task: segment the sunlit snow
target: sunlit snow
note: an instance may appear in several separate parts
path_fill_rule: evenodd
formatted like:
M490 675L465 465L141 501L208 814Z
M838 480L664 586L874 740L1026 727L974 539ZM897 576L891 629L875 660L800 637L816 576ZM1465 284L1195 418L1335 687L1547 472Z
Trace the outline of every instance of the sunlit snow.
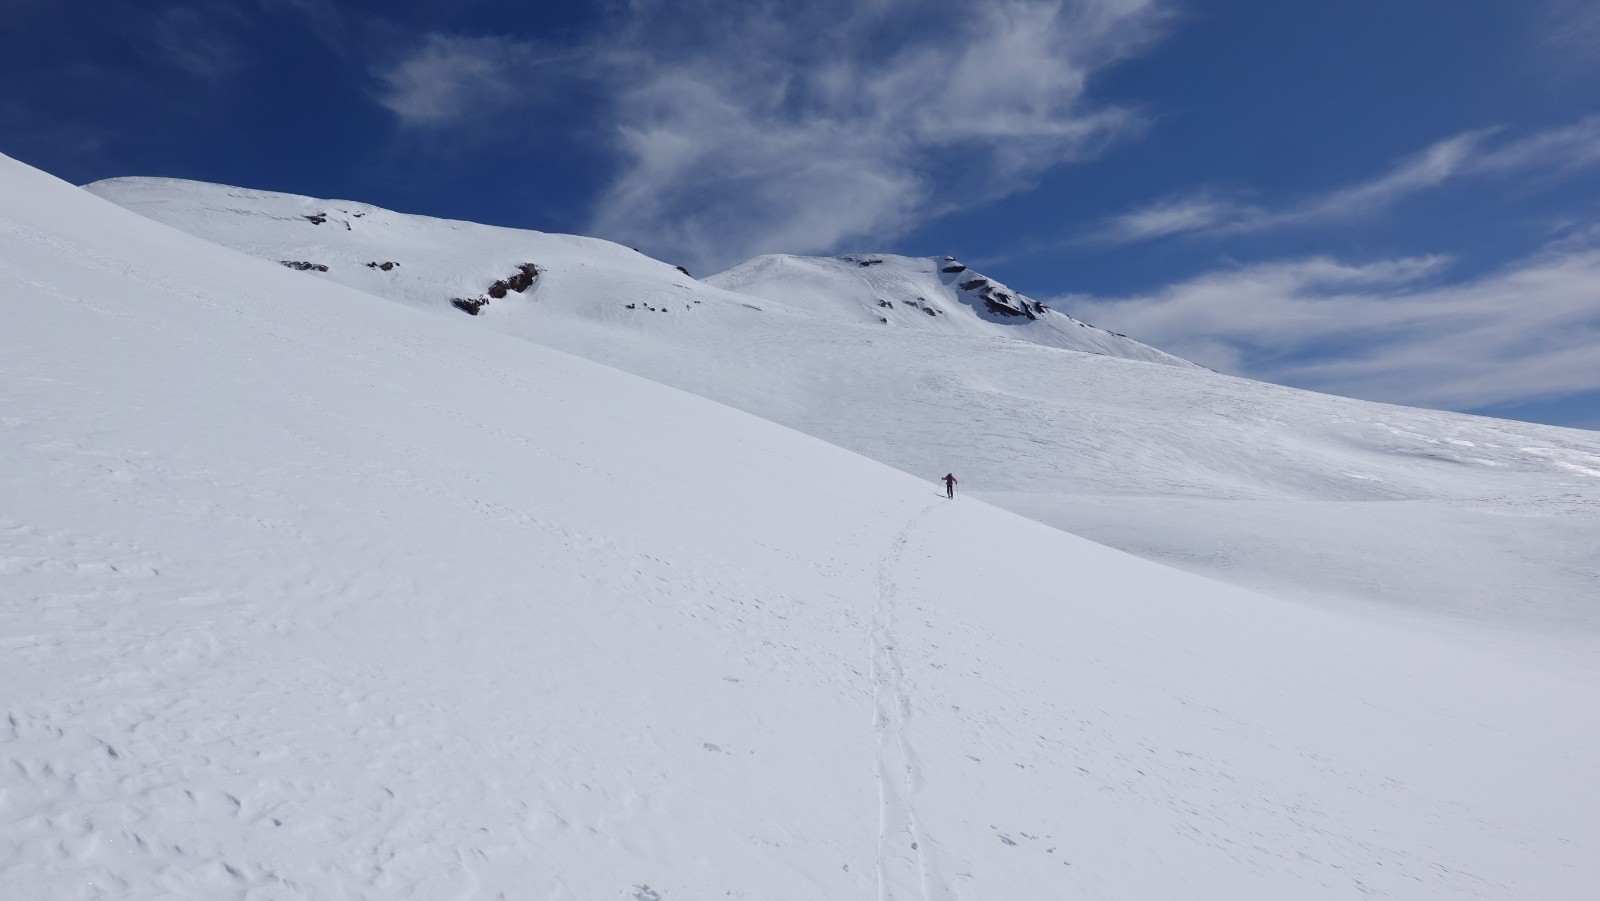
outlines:
M1598 674L1588 637L1547 635L1548 623L1587 620L1559 565L1577 558L1595 498L1587 434L1358 404L1218 377L1183 365L1082 353L974 327L948 331L865 321L702 285L627 250L583 239L507 234L502 248L471 226L367 215L388 257L334 241L331 215L301 247L244 246L257 260L158 224L0 157L0 536L0 683L7 688L0 730L0 884L16 898L571 898L578 899L1585 898L1600 875ZM1083 505L1107 532L1194 548L1212 522L1216 572L1243 583L1290 576L1297 545L1320 533L1358 554L1378 517L1296 528L1310 509L1394 508L1396 539L1420 522L1441 531L1391 544L1399 562L1296 573L1306 592L1365 573L1462 586L1502 531L1443 557L1436 545L1502 521L1568 542L1526 570L1547 575L1465 632L1422 609L1480 610L1388 586L1400 618L1252 592L1113 549L986 504L985 495L1061 526ZM471 317L448 305L527 262L542 275ZM780 424L540 344L562 346L776 419ZM976 494L945 501L932 479L952 467ZM355 290L389 276L419 310ZM329 273L290 270L276 259L327 263ZM244 203L232 222L278 215Z

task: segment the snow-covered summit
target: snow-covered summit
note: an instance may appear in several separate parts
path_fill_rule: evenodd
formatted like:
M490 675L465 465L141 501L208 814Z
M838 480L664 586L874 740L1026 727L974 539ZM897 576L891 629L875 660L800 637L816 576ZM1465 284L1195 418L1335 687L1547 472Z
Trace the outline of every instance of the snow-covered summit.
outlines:
M802 306L812 310L829 310L848 320L955 335L1014 338L1063 349L1189 367L1194 365L1122 335L1095 328L970 268L953 257L910 257L888 254L849 254L832 257L814 257L773 254L758 257L706 279L708 283L736 292Z

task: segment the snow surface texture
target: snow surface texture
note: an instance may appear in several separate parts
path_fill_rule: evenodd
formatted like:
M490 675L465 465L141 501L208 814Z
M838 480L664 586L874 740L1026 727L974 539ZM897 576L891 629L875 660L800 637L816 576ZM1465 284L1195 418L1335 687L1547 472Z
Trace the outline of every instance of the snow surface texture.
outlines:
M51 899L181 897L702 899L1172 897L1585 898L1600 878L1594 658L1507 653L1409 627L1270 599L1106 548L937 487L776 424L456 318L446 321L211 245L129 213L11 160L0 158L0 399L0 587L3 780L0 784L0 881L9 896Z
M1350 400L1219 375L1072 319L1060 311L996 313L985 294L1015 309L1033 301L948 259L856 254L831 260L769 255L699 283L665 264L608 242L403 215L366 205L163 179L115 179L88 189L140 213L259 257L327 265L314 276L461 319L450 299L475 297L528 262L541 271L528 290L489 301L475 323L588 357L774 420L926 478L954 470L972 496L1118 548L1258 590L1405 617L1426 613L1430 628L1458 619L1547 632L1600 633L1600 434Z

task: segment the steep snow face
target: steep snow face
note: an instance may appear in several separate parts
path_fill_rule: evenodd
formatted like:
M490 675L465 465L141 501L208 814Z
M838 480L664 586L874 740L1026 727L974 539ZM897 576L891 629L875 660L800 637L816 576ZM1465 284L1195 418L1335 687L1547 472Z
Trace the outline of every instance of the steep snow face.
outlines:
M15 897L1051 898L1586 897L1600 875L1594 657L1564 656L1551 640L1510 649L1269 600L1093 544L969 499L944 501L930 484L748 415L489 330L467 316L431 317L179 234L0 157L0 383L5 441L0 442L0 684L6 685L0 881Z
M927 478L953 470L973 495L1097 541L1245 586L1327 604L1437 613L1523 628L1596 631L1600 625L1600 434L1360 402L1233 378L1178 363L1052 311L1036 320L990 312L982 293L1027 302L998 282L961 289L975 274L941 271L954 261L872 256L825 259L765 257L703 282L609 242L408 216L363 206L186 182L134 179L97 183L91 190L176 227L269 260L328 265L290 277L333 281L435 312L452 323L497 330L603 362L760 415ZM525 291L486 297L495 282L516 278L526 263L538 269ZM489 300L473 319L450 304L462 298Z

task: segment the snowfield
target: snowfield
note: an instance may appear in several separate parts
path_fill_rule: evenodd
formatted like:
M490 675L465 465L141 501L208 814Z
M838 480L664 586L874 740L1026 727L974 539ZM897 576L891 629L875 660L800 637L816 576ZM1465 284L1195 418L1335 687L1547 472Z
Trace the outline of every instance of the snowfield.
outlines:
M1252 589L1372 616L1420 619L1424 627L1600 634L1600 433L1368 403L1223 376L1074 320L950 259L853 254L838 258L762 257L702 282L610 242L405 215L366 205L176 180L133 178L96 182L89 190L159 221L265 259L322 264L301 278L327 280L615 366L792 427L921 477L954 471L972 496L1120 549ZM469 318L449 301L476 298L529 262L541 273L523 292L507 291Z
M513 304L442 318L222 248L135 215L9 159L0 158L0 484L1 886L17 898L1031 899L1036 898L1589 898L1600 876L1600 761L1593 642L1526 631L1507 641L1267 597L1105 547L967 497L948 502L925 480L732 408L482 326ZM1032 342L958 334L1019 364L1057 354L1110 385L1117 373L1194 375L1188 367L1070 353ZM666 361L668 342L597 293L560 321L593 323L573 340L636 334L618 353ZM807 316L688 286L710 319L768 340ZM1557 463L1577 464L1581 434L1529 428L1547 454L1510 484L1558 483ZM1231 466L1245 500L1269 481L1221 457L1170 477L1210 486ZM1442 471L1356 446L1379 479ZM953 363L875 386L903 401ZM551 281L626 277L547 264ZM707 361L705 378L742 372L733 353ZM841 359L888 331L841 339ZM1123 461L1148 480L1162 460ZM1290 404L1255 410L1257 428Z

